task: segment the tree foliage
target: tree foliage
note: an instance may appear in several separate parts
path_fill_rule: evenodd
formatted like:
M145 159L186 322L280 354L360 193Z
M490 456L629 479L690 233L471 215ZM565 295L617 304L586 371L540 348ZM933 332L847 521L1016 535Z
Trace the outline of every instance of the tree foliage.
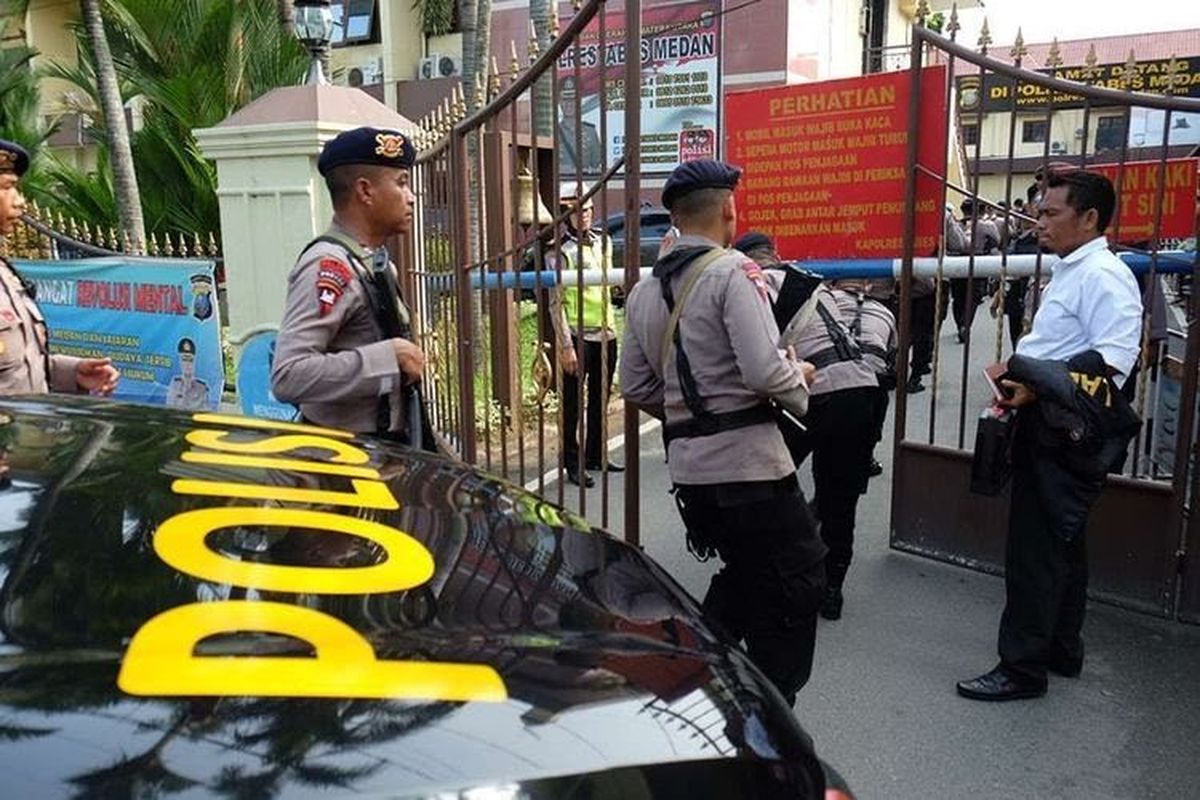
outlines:
M275 0L104 0L104 22L124 102L142 119L133 136L133 158L141 190L147 231L162 235L220 230L215 168L202 157L191 131L212 126L271 89L300 82L309 61L300 44L282 29ZM108 170L103 169L111 157L105 146L101 119L91 119L87 132L100 149L100 174L84 175L60 163L54 170L54 185L49 187L64 212L108 226L116 222L116 210ZM77 66L56 65L50 73L75 85L95 109L98 105L95 62L81 27L77 32L79 59Z

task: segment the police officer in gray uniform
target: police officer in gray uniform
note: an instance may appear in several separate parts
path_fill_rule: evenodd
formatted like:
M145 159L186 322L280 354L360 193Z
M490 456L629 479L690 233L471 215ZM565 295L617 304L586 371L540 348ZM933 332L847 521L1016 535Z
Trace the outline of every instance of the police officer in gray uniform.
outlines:
M668 465L691 550L702 558L718 553L725 565L713 578L703 603L706 612L737 639L746 641L749 655L790 701L811 673L817 607L824 591L824 549L796 479L793 463L777 426L776 404L802 415L807 405L809 365L799 362L778 346L778 330L769 305L767 284L758 265L728 247L733 237L736 215L733 193L741 171L719 162L704 160L684 163L667 179L662 199L681 235L657 260L651 277L638 283L627 299L621 382L624 399L664 420Z
M840 619L843 603L842 588L852 557L857 500L866 488L870 460L875 441L878 382L874 370L864 361L862 352L843 315L834 292L825 283L817 286L794 315L780 305L783 297L776 298L775 318L785 330L783 343L793 347L797 356L814 365L816 372L810 387L810 403L803 427L783 425L782 430L797 467L812 453L815 490L814 503L820 523L820 535L829 550L825 560L827 589L819 611L825 619ZM779 262L769 238L758 232L741 238L737 244L766 268L773 289L785 290L786 271Z
M890 399L889 394L896 386L895 360L897 356L897 334L895 317L888 305L894 295L894 280L847 279L834 282L832 288L842 317L858 345L864 362L875 372L878 383L874 421L874 441L876 445L881 441ZM872 454L867 472L873 477L882 473L882 467Z
M331 227L302 252L288 279L287 299L272 370L272 390L279 400L298 404L306 421L411 443L406 423L413 397L407 385L420 379L426 359L421 349L408 338L409 313L400 296L396 272L384 246L387 237L407 232L411 227L415 197L409 186L409 170L416 157L411 141L401 132L364 127L341 133L326 144L317 164L330 192L335 214Z
M40 394L48 392L87 392L108 396L116 389L120 374L109 358L81 358L49 352L49 330L41 310L35 300L36 286L21 274L7 259L0 257L0 395L25 394ZM14 142L0 140L0 237L6 237L13 233L27 208L19 184L30 164L30 156L26 150Z

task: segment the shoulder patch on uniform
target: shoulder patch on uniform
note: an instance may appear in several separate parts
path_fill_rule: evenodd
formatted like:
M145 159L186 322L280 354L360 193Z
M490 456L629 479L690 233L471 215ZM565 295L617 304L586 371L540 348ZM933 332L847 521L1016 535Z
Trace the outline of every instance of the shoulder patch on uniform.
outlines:
M348 287L354 276L349 265L335 258L324 258L319 261L316 283L316 289L320 315L323 316L329 313Z
M766 282L761 266L752 260L746 259L739 265L746 277L753 282L761 298L765 301L769 301L769 294Z

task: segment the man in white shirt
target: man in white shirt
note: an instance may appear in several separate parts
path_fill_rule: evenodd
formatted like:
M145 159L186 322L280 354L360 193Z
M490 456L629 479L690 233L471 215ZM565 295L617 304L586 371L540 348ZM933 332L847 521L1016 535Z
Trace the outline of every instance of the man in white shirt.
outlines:
M1034 459L1047 457L1033 451L1040 419L1037 394L1027 385L1005 380L1011 395L1003 404L1019 409L1013 453L1014 468L1006 558L1006 606L1001 620L998 647L1001 662L991 672L957 684L958 694L972 699L1005 700L1040 696L1046 692L1048 670L1067 677L1077 677L1083 665L1083 643L1080 636L1086 601L1087 571L1085 537L1061 530L1051 509L1065 500L1040 491L1031 469ZM1037 222L1039 243L1060 256L1033 323L1032 331L1018 342L1016 354L1036 359L1064 362L1091 349L1099 353L1110 376L1118 387L1126 380L1138 359L1142 316L1141 293L1128 267L1109 251L1104 233L1115 211L1115 194L1109 179L1082 169L1049 172Z

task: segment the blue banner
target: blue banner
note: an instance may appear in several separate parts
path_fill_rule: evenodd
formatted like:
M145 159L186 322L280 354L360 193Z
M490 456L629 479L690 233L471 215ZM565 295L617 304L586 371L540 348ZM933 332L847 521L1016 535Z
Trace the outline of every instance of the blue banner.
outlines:
M253 416L286 421L298 421L299 411L295 406L279 401L271 390L270 374L274 358L277 330L256 332L242 344L236 372L236 387L243 414Z
M83 357L111 357L122 375L114 398L191 409L218 409L224 385L224 370L213 261L114 257L59 261L17 261L17 268L37 286L36 299L49 324L51 352Z

